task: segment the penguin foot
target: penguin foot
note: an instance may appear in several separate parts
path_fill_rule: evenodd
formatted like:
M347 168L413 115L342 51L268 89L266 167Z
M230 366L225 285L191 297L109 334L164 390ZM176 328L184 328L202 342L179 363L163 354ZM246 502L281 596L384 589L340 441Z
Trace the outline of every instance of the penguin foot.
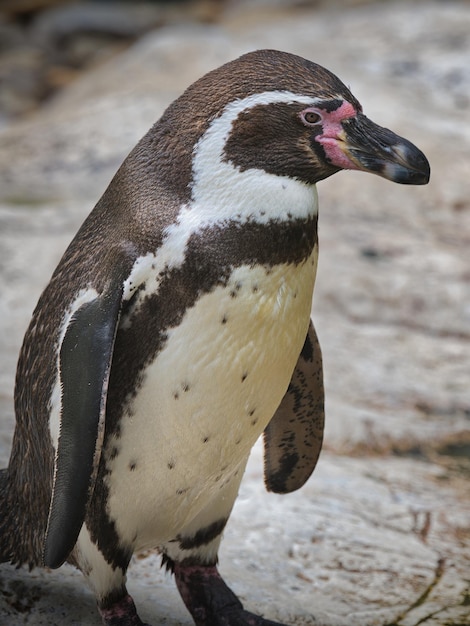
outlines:
M284 626L279 623L264 619L245 610L241 602L225 583L215 566L183 565L174 562L174 573L177 586L183 600L194 620L196 626Z
M99 608L99 610L104 626L149 626L148 624L144 624L139 617L136 610L135 604L132 598L129 594L126 594L105 608Z

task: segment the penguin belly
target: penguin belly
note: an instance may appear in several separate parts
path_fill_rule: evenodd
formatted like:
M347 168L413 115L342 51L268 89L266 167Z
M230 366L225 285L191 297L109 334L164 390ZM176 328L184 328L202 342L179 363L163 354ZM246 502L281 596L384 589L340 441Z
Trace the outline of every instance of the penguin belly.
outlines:
M123 413L118 438L111 437L105 451L108 494L107 511L122 542L137 550L154 547L172 539L218 496L220 489L232 480L237 491L246 460L253 445L266 426L284 396L306 336L310 317L317 253L316 247L309 259L300 264L279 265L272 268L243 266L234 269L227 283L202 296L186 311L180 324L168 330L166 344L144 371L140 388Z

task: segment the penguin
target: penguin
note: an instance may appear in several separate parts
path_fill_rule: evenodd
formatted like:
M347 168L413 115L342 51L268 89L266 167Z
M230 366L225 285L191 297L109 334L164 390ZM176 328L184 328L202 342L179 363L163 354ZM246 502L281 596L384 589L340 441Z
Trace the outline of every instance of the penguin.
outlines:
M321 351L310 313L318 255L316 183L344 169L371 172L399 184L427 184L431 171L425 155L413 144L368 119L351 91L331 72L305 58L274 50L258 50L244 55L204 75L175 100L130 153L65 252L35 308L19 355L15 391L16 423L9 466L0 472L0 562L57 568L67 561L81 570L94 593L104 626L137 626L143 624L126 587L126 572L133 553L151 548L158 550L197 626L274 626L273 622L247 611L217 570L219 544L233 506L252 445L263 434L265 484L269 491L286 494L301 487L312 473L320 453L324 424L324 398Z

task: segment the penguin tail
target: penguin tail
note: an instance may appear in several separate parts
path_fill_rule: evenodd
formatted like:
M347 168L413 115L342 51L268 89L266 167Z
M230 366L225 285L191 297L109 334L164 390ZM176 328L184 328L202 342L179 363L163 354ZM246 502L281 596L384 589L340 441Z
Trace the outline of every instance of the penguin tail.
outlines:
M28 489L20 490L16 485L10 468L0 469L0 563L8 562L15 566L27 565L31 571L34 567L43 565L42 557L44 540L44 534L37 531L38 512L24 506L23 493Z

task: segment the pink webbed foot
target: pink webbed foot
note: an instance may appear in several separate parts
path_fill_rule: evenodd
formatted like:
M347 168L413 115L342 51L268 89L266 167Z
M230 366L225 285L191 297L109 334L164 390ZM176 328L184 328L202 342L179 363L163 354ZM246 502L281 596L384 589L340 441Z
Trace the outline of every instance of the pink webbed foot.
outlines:
M137 613L134 601L130 595L126 594L112 603L104 608L99 608L104 626L151 626L141 621Z
M268 620L246 611L238 598L227 586L218 572L216 566L184 565L174 562L174 573L177 586L183 601L194 619L196 626L284 626L278 623Z

